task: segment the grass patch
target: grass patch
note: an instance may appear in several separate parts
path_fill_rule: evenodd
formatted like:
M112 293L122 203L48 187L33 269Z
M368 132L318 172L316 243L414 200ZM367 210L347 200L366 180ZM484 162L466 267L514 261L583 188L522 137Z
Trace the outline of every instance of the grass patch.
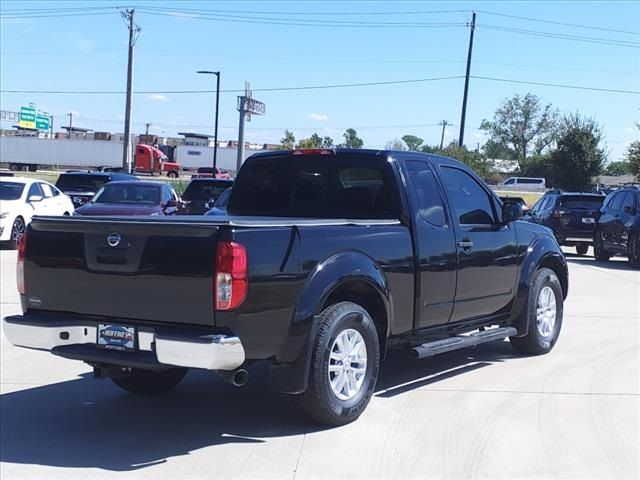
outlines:
M503 197L518 197L523 198L530 208L544 195L541 193L533 193L535 192L527 193L517 193L506 191L496 191L496 194Z

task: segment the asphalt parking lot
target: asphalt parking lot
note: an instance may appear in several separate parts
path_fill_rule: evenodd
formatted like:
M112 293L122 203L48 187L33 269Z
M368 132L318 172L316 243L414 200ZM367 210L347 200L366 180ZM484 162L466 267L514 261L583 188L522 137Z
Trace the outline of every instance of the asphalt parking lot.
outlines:
M631 270L622 258L603 264L589 257L570 256L570 295L566 304L563 330L556 348L547 356L526 358L515 356L507 342L492 343L426 360L412 360L400 354L391 355L383 366L376 394L362 417L352 425L328 430L309 424L293 408L286 397L267 389L264 368L254 367L249 385L240 389L222 382L214 373L193 372L171 393L154 397L133 396L118 389L108 380L94 380L89 367L45 353L15 348L2 336L0 347L0 478L47 478L297 478L639 478L640 414L640 272ZM15 285L15 252L5 250L1 251L1 316L21 312Z

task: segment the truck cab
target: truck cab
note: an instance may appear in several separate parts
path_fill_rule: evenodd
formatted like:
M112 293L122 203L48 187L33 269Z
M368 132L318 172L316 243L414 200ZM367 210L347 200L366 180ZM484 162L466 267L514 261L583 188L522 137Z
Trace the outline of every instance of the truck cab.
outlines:
M167 156L159 149L153 146L144 144L138 144L135 148L135 164L134 168L135 172L146 173L150 173L152 176L157 173L160 175L165 174L170 178L178 178L181 170L181 164L169 161Z

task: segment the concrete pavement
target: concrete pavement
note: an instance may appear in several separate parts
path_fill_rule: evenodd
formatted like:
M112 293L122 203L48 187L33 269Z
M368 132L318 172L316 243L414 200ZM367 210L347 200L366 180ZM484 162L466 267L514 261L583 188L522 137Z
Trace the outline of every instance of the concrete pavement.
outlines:
M0 477L4 480L23 478L87 479L92 478L348 478L639 478L640 386L640 272L631 270L623 260L597 264L592 257L569 256L571 281L562 334L555 349L547 356L526 358L515 355L506 341L417 361L395 353L383 365L377 392L363 416L351 425L327 430L307 423L292 407L287 397L267 389L265 368L251 368L252 379L242 390L220 381L214 373L190 372L185 381L169 394L146 398L125 393L106 380L93 380L88 366L44 353L15 348L2 336L0 346ZM0 313L4 316L20 312L15 285L15 252L1 250Z

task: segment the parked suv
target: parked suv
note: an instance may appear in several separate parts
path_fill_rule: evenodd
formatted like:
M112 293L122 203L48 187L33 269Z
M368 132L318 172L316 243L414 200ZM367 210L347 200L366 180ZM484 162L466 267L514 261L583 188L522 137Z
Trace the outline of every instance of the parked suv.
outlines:
M602 194L570 193L554 191L546 194L536 203L529 213L527 220L546 226L552 229L559 244L567 246L575 246L578 254L583 255L587 253L589 246L592 242L596 217L605 198Z
M594 233L594 253L597 261L605 261L615 254L626 255L632 267L640 269L640 189L636 187L628 187L613 192L607 196L600 210Z
M133 175L125 173L114 172L68 171L59 176L55 186L72 199L74 206L78 208L91 200L95 194L103 185L112 181L138 181L139 179Z

